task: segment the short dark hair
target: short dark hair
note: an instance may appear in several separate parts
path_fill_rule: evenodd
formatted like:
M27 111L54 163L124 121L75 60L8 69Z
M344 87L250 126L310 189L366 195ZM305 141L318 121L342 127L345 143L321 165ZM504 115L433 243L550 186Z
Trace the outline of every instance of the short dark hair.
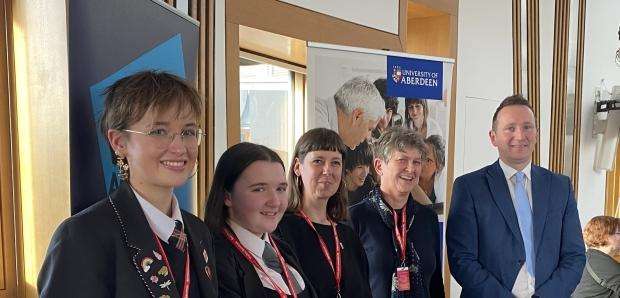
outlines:
M372 167L373 158L372 149L367 141L360 143L354 150L348 149L346 158L344 162L346 171L351 171L358 166L363 165L367 166Z
M379 78L374 81L375 86L379 92L385 103L385 108L386 110L390 109L391 110L395 113L397 112L398 105L398 101L397 97L388 96L387 93L387 80L384 78Z
M519 94L515 94L504 99L497 108L493 116L492 121L492 129L495 130L496 128L496 124L498 115L500 111L504 108L508 106L513 106L518 105L527 107L533 112L532 106L529 102L523 95Z
M199 120L202 114L202 101L196 89L189 84L183 79L175 75L160 71L148 70L136 73L118 80L102 92L106 97L104 103L104 109L100 119L99 129L105 138L109 129L121 130L125 129L137 122L151 109L157 113L175 107L177 114L188 110ZM115 159L114 152L112 158Z
M224 204L226 192L231 193L235 183L248 166L257 161L278 162L282 167L283 171L285 170L283 162L277 153L265 146L246 142L242 142L231 147L223 153L219 160L214 173L213 180L207 199L205 210L205 221L212 232L218 233L226 223L228 207Z
M294 150L293 157L289 171L289 203L288 210L295 212L300 211L303 205L303 199L304 184L301 178L294 173L293 169L297 159L302 162L308 153L315 151L335 151L340 153L343 160L346 160L347 147L337 133L331 130L324 128L316 128L308 131L301 136L296 145ZM343 166L341 177L338 189L334 195L328 199L327 206L327 217L331 220L336 222L345 220L347 216L347 193L343 179L345 174Z

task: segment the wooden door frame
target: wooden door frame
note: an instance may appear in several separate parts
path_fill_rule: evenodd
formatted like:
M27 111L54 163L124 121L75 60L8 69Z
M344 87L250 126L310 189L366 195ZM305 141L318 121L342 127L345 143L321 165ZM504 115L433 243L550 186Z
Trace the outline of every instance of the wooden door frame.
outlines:
M269 0L227 0L225 9L226 59L226 111L239 111L239 57L240 53L239 42L239 26L242 25L306 41L318 42L396 51L404 51L406 47L407 23L407 4L409 0L399 0L399 18L398 35L371 28L279 1ZM227 113L227 143L229 147L240 141L240 116L238 112Z
M23 280L23 264L21 264L21 243L16 236L20 233L21 228L15 215L19 206L15 204L19 188L16 173L17 169L13 157L13 152L17 152L15 148L16 135L14 130L15 116L12 100L14 76L13 64L12 29L12 9L11 0L3 0L0 6L0 15L2 16L0 24L0 161L0 203L1 219L0 223L1 245L0 252L3 269L0 273L0 297L13 297L22 296L25 290L22 285L18 289L18 280Z

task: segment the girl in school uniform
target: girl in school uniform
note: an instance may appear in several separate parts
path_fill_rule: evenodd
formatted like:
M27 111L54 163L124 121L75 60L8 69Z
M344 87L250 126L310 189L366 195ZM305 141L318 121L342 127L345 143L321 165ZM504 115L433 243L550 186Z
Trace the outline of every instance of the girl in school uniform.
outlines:
M274 151L264 146L250 143L240 143L229 148L221 157L216 168L205 211L205 221L214 232L214 241L219 281L219 291L222 297L249 297L253 298L274 297L316 297L315 292L301 269L299 261L289 246L280 239L272 234L282 217L287 205L287 184L282 160Z
M41 297L218 297L214 255L210 231L200 219L180 208L172 189L184 184L195 172L199 146L203 133L198 124L201 114L201 100L195 89L176 76L162 72L143 71L119 80L107 89L101 123L101 132L107 139L118 167L121 183L114 192L88 208L64 221L57 229L52 239L38 279L38 290Z

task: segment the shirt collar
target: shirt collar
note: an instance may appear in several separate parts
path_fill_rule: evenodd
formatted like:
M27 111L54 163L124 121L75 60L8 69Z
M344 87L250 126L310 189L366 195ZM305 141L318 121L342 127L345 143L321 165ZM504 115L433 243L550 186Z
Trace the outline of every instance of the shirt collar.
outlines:
M517 170L505 163L500 159L499 158L499 163L502 170L506 178L506 179L511 180L514 175L519 171ZM528 180L531 181L531 162L529 162L524 168L524 169L520 171L523 172Z
M237 237L240 243L247 249L255 255L261 258L265 247L265 242L268 242L269 237L264 234L262 238L257 236L253 233L242 227L235 222L230 219L226 221L234 233Z
M145 199L132 187L134 193L146 217L150 227L155 234L162 240L167 243L175 228L175 220L179 220L183 224L183 220L176 196L172 193L172 217L169 217L158 209L148 201Z

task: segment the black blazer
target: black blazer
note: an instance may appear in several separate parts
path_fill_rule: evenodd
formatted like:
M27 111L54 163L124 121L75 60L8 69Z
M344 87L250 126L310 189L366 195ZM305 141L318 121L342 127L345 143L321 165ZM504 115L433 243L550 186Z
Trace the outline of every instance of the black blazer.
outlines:
M251 263L245 259L241 253L237 251L231 243L220 233L214 233L214 243L219 282L219 292L221 296L227 298L234 297L261 298L274 296L263 285L255 269ZM308 278L303 272L297 258L293 253L288 244L273 236L281 253L287 264L291 266L297 270L303 278L305 285L305 289L297 296L301 298L311 297L313 298L318 297Z
M393 230L394 225L392 215L387 204L382 201L382 194L377 186L359 203L349 208L350 222L353 228L358 234L367 255L369 267L369 280L373 298L391 298L392 275L400 265L401 261L396 249L397 245ZM410 225L407 235L408 259L413 259L414 248L420 260L419 265L421 269L421 279L414 283L415 275L411 274L410 279L416 292L401 293L401 297L408 297L439 298L445 296L444 291L442 274L441 247L437 214L430 209L416 202L410 194L407 204L407 221Z
M298 257L303 270L311 281L315 290L320 297L336 297L337 291L333 270L325 259L316 234L303 218L293 213L287 212L281 220L275 233L290 246L293 251ZM342 223L337 223L336 227L339 237L339 244L341 248L342 275L341 286L341 297L346 298L372 298L369 282L368 261L363 246L354 230L349 226ZM335 239L330 225L313 224L325 241L332 260L335 260Z
M167 288L164 283L172 279L170 275L157 274L165 263L156 257L157 247L152 231L138 201L128 184L123 183L113 194L79 213L65 220L57 229L52 238L48 251L38 278L38 290L41 297L160 297L164 295L179 297L178 291L173 281ZM189 213L182 211L183 222L189 239L190 260L194 271L199 279L190 281L198 284L201 297L218 297L218 291L214 252L210 233L207 227L201 220Z

